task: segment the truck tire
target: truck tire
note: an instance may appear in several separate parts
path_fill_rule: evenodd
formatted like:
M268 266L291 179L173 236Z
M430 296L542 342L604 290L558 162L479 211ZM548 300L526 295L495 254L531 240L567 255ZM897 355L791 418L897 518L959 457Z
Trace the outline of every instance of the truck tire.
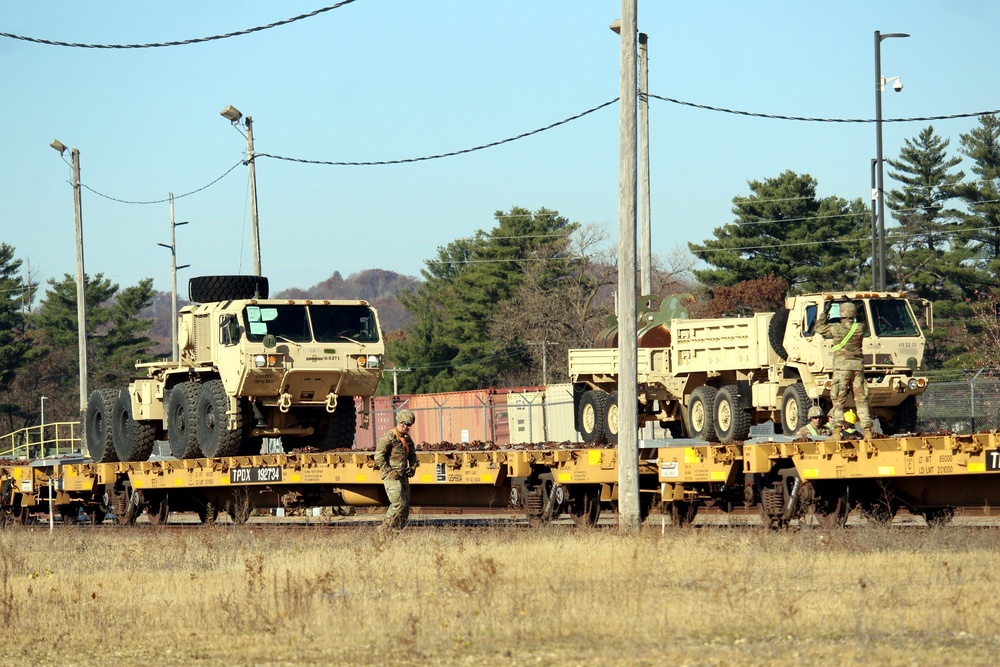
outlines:
M579 431L584 443L589 444L604 442L606 437L604 420L605 406L607 395L604 391L597 389L585 392L580 400L578 420Z
M718 440L714 418L714 408L717 391L714 387L702 386L697 388L692 392L688 407L688 421L691 437L713 442Z
M787 436L794 436L797 430L808 423L808 411L813 403L801 381L785 388L782 399L781 419L782 433Z
M890 419L884 420L880 420L883 432L886 436L907 433L912 433L916 431L918 416L918 409L916 397L911 395L905 398L903 402L891 410L891 415Z
M131 398L127 389L123 389L119 393L112 410L112 428L114 448L119 460L123 462L140 461L149 460L155 440L156 430L151 421L133 419Z
M268 279L262 276L246 275L228 275L224 276L208 276L194 277L189 280L189 297L192 302L199 303L204 303L257 298L264 299L268 298Z
M118 458L114 447L112 423L112 410L119 391L112 389L101 389L93 391L89 397L85 420L85 433L88 452L93 462L117 462Z
M714 420L719 441L726 444L745 440L749 434L751 423L751 417L749 411L739 405L738 394L738 387L734 385L728 385L718 390L714 403Z
M783 345L783 340L787 324L789 313L788 309L782 305L777 308L768 325L768 338L771 348L782 360L788 360L788 354Z
M352 449L354 445L356 429L356 418L355 401L353 396L342 396L338 398L337 406L333 414L328 415L324 421L323 432L318 432L314 437L313 445L323 451L342 449Z
M608 394L605 402L604 417L603 421L604 425L606 439L609 444L617 444L619 437L619 428L620 430L619 415L618 396L617 391L613 391Z
M202 454L197 438L196 414L196 404L201 385L194 382L183 382L176 385L170 390L167 402L168 426L168 438L171 455L177 458L200 458Z
M207 458L234 456L239 454L243 433L243 411L238 411L236 417L236 428L230 431L228 414L229 400L222 380L212 380L202 384L196 404L196 422L197 438L202 452Z

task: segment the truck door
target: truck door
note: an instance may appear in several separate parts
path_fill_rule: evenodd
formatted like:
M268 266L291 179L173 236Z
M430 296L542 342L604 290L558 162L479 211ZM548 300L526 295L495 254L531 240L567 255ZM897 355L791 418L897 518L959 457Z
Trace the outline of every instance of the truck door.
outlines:
M830 346L824 342L823 337L814 331L816 318L822 303L801 301L796 309L790 316L789 324L792 325L792 317L796 318L794 326L790 332L794 335L797 331L792 348L788 350L790 360L796 360L807 365L812 371L817 372L832 361L825 358L829 351Z

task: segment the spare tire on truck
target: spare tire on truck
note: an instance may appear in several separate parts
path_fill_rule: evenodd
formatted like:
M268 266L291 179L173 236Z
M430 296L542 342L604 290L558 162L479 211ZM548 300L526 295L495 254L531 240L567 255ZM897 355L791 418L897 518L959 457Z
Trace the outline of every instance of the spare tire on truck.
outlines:
M246 275L228 275L226 276L208 276L194 277L189 280L189 297L192 302L200 303L219 302L232 300L255 299L268 299L268 279L262 276Z
M788 309L783 305L777 308L768 325L768 337L772 350L783 360L788 360L788 353L784 347L783 342L785 332L789 315Z

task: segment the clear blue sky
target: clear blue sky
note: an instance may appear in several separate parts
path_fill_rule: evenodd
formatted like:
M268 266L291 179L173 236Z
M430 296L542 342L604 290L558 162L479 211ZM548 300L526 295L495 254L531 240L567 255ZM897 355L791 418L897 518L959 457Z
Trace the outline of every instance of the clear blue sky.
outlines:
M122 204L97 195L132 201L162 200L204 187L241 160L246 142L218 113L230 103L253 117L257 152L323 161L372 161L411 158L470 148L534 130L612 100L619 92L619 41L607 25L621 13L618 0L359 0L342 8L277 28L208 43L149 49L115 50L68 48L0 38L0 147L0 241L13 245L40 281L76 271L70 167L48 145L54 139L81 150L86 269L126 286L152 276L158 290L170 290L169 252L155 244L169 241L169 206ZM882 44L883 75L901 75L906 90L883 95L884 119L946 115L1000 109L1000 3L988 1L682 2L639 0L638 27L650 35L650 92L655 95L750 112L824 118L874 118L874 31L911 33L911 37ZM416 276L439 247L493 225L493 212L516 206L554 208L574 221L604 225L616 241L618 198L618 106L614 105L542 134L467 155L405 165L369 167L318 166L258 158L257 171L263 270L275 289L312 286L339 270L345 276L371 267ZM732 220L731 199L748 193L747 180L774 177L787 168L817 178L820 196L870 199L869 162L876 150L874 125L768 121L684 107L653 99L650 104L653 248L658 256L711 237L713 229ZM53 2L0 4L0 32L65 42L127 44L193 39L261 26L334 4L333 0L270 2ZM176 201L177 238L182 294L191 275L251 272L247 170L242 165L212 187ZM891 157L928 122L884 124L885 155ZM957 156L958 136L978 123L969 118L933 122Z

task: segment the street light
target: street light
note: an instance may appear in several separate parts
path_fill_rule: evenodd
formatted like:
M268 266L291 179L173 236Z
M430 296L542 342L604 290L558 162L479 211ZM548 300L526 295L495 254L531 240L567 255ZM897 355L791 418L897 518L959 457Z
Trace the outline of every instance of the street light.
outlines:
M172 360L176 363L179 359L179 352L177 343L178 339L177 304L177 270L190 267L190 265L177 266L176 257L175 228L182 225L188 224L188 222L175 222L174 211L174 197L171 192L169 195L170 211L171 233L171 241L170 245L159 243L156 244L171 250L172 294L172 306L171 311L172 333Z
M246 116L244 122L246 130L245 135L247 142L247 155L246 162L249 172L249 181L251 204L252 249L253 255L254 275L261 276L261 272L257 201L255 174L255 157L252 126L252 117ZM238 129L237 124L243 116L241 112L230 104L220 112L223 117L230 121L232 125Z
M87 391L87 357L86 332L85 281L81 193L80 178L80 157L78 149L72 148L71 152L73 179L76 241L76 277L78 332L80 410L81 417L86 412L88 396ZM66 146L57 140L53 140L49 145L63 156Z
M44 459L44 444L45 440L44 436L45 418L45 414L44 409L46 397L41 395L40 399L41 407L41 414L40 419L41 423L40 430L40 442L42 449L42 455Z
M886 257L885 234L884 186L883 163L882 122L882 96L886 83L894 81L893 87L896 92L900 92L903 87L899 77L891 77L887 79L881 75L880 45L883 40L893 38L907 38L909 34L899 33L893 33L882 35L878 30L874 34L875 58L875 69L876 85L875 90L877 155L876 153L877 171L876 191L878 211L878 246L879 284L876 289L886 290Z
M648 34L639 31L638 36L639 79L639 146L640 218L640 294L645 296L652 295L650 194L648 97ZM617 34L621 34L621 19L615 19L608 27Z

